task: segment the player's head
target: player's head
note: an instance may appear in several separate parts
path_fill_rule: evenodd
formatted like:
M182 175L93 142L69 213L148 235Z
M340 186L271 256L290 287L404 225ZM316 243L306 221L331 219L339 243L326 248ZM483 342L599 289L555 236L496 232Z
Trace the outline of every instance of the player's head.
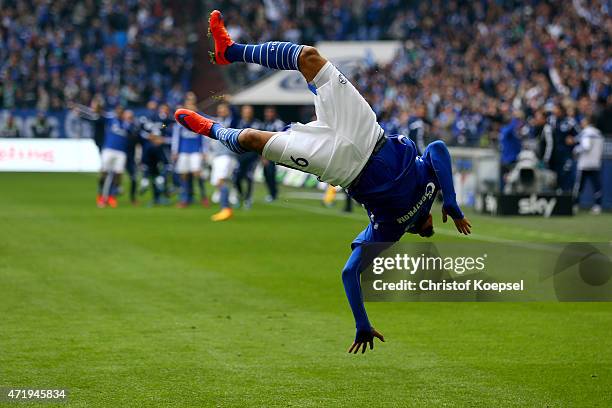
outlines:
M269 122L270 122L276 119L276 114L277 116L276 109L276 108L272 106L267 106L264 111L264 119Z
M158 114L161 116L159 117L165 118L169 116L170 114L170 109L168 105L164 103L160 104L158 110Z
M90 105L91 109L98 113L102 111L103 107L103 100L101 96L97 95L91 99Z
M558 103L554 105L552 112L553 115L558 118L562 118L565 117L565 108L560 104Z
M426 115L426 109L425 105L419 104L416 109L416 113L417 117L424 118Z
M157 110L158 104L155 100L151 100L147 103L146 107L149 111L153 112Z
M130 122L132 122L134 118L134 112L131 110L127 109L123 111L122 116L122 120L129 123Z
M241 109L241 118L244 120L248 121L253 119L254 115L254 111L252 106L250 105L243 105Z
M187 92L185 96L185 105L188 106L195 106L197 103L197 98L195 93L190 91L191 92Z
M535 126L543 126L546 122L546 116L544 111L540 109L539 109L535 111L533 120Z
M423 237L430 237L434 235L433 222L432 216L429 212L428 214L423 216L418 220L415 223L408 231L409 233L421 235L419 236Z
M231 112L228 104L226 103L220 103L217 107L217 116L223 118L229 117Z
M594 113L592 113L585 116L580 124L584 127L591 125L594 127L598 120L598 116Z

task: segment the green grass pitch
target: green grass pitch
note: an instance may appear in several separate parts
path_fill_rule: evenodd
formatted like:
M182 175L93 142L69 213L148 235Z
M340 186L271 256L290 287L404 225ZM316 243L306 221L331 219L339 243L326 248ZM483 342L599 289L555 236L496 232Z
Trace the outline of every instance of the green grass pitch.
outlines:
M118 210L94 208L94 175L0 174L0 386L70 389L68 406L83 407L217 407L350 407L459 406L482 407L608 407L612 400L612 304L506 303L368 303L371 320L388 340L363 356L345 353L354 335L353 320L343 292L340 271L349 253L349 243L368 221L359 212L346 216L312 201L291 199L268 205L259 200L250 212L238 210L233 221L219 224L208 221L213 209L133 208L122 201ZM476 240L570 241L574 240L611 241L611 215L551 219L531 218L494 218L471 214ZM438 209L435 241L459 239L448 225L440 226Z

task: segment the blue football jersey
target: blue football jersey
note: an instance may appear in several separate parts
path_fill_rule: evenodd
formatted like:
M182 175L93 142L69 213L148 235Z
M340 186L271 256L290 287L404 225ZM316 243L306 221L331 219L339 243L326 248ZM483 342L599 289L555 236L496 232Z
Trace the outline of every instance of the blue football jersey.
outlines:
M116 117L110 117L107 121L104 141L103 148L106 148L121 151L127 153L128 147L128 128L129 126L121 121Z
M380 151L373 157L361 176L360 181L348 192L356 201L364 205L370 218L370 233L375 235L374 240L369 237L362 237L364 241L390 242L396 240L429 213L440 187L432 167L422 157L417 155L417 149L415 143L406 136L391 136ZM362 242L358 236L357 242Z
M202 152L203 148L203 137L200 135L190 131L182 126L174 126L172 140L172 151L176 153L197 153Z

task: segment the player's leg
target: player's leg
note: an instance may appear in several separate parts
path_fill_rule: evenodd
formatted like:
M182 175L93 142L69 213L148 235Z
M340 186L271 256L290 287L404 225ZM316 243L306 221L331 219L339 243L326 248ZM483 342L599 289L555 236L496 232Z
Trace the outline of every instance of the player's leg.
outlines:
M314 93L321 96L315 99L316 115L320 126L312 126L300 133L299 138L309 140L296 142L299 124L293 124L291 132L274 133L254 131L233 130L227 135L219 136L219 140L231 138L234 145L243 150L252 150L261 153L265 158L326 178L339 184L349 184L359 172L382 135L382 130L376 120L376 115L367 102L351 83L328 61L315 48L286 42L269 42L255 45L235 43L230 37L224 25L221 13L215 9L210 16L210 29L215 45L213 56L214 62L221 64L236 62L254 63L274 69L289 70L296 70L302 73ZM331 156L345 156L350 165L337 159L337 169L329 165ZM332 147L328 149L317 144L322 140ZM336 138L346 143L335 143ZM321 132L323 126L327 127L327 131ZM283 135L273 139L274 135Z
M181 186L180 190L178 207L183 208L187 207L189 203L189 173L183 173L179 174Z
M189 130L196 133L207 136L211 138L219 141L231 151L238 154L242 154L249 151L253 151L261 154L265 145L276 133L248 128L243 129L227 128L218 123L195 112L185 109L178 109L175 113L175 118L177 122Z
M276 41L259 44L239 44L234 42L229 35L225 27L222 16L218 10L214 10L210 15L209 24L209 29L214 41L215 50L212 56L213 62L223 65L235 62L255 63L269 68L281 70L299 70L304 76L308 83L312 81L327 61L312 47L286 42Z
M137 203L136 195L137 183L137 168L134 155L134 152L130 152L127 157L126 169L130 180L130 189L129 193L130 201L133 205Z
M194 173L194 177L197 183L199 191L200 200L200 204L205 207L209 207L209 200L207 194L205 181L203 177L201 172L196 172L198 173Z
M190 194L192 199L196 198L195 197L195 192L194 181L198 187L200 201L202 205L206 206L208 204L206 194L205 186L204 181L202 177L202 171L203 157L202 153L191 153L189 156L189 169L191 178L190 187L191 189Z
M121 185L122 177L122 173L116 172L118 173L113 173L111 188L109 197L108 198L108 203L110 207L115 208L116 208L118 204L117 200L117 196L119 188Z
M111 168L113 177L112 178L110 191L108 199L108 204L113 208L117 207L118 203L117 198L122 179L122 175L125 171L127 158L126 153L121 151L112 151L113 155L113 163Z
M276 200L278 194L278 190L276 178L276 164L272 161L264 159L263 162L264 176L265 180L268 190L269 194L265 199L270 202Z
M256 153L252 152L242 156L248 156L245 165L245 171L246 188L245 195L244 204L247 209L252 207L252 200L254 185L254 174L255 168L259 160L259 157Z
M594 204L591 210L593 214L600 214L602 210L601 206L602 202L602 198L603 194L602 195L601 175L599 170L588 170L590 180L593 187L593 192Z
M229 183L234 167L234 158L230 156L224 155L214 158L212 165L211 178L210 180L212 185L216 186L219 192L220 200L220 211L210 218L214 221L224 221L229 219L232 217L233 213L230 202L230 188Z
M188 154L184 153L179 153L174 166L174 172L178 175L180 184L179 201L177 204L177 207L182 208L187 207L189 200L189 163Z
M105 181L107 178L107 172L103 170L100 174L98 181L97 191L96 204L99 208L101 208L105 207L106 203L106 201L103 194Z
M586 184L587 178L583 170L578 170L576 176L573 194L574 194L574 211L578 211L581 196Z

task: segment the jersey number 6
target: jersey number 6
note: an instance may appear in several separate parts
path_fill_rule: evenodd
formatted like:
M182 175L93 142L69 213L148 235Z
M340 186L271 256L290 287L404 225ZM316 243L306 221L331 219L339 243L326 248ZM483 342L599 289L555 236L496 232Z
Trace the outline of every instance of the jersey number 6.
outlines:
M309 164L308 160L307 160L304 158L298 157L297 159L292 156L290 156L290 159L297 165L301 167L307 167Z

